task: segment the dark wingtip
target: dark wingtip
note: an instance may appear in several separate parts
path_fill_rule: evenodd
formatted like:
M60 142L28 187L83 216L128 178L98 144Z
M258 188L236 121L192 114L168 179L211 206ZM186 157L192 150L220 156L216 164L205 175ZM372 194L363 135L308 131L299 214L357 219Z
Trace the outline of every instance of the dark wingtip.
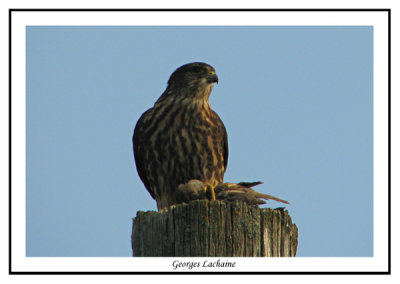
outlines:
M256 182L239 182L238 184L244 187L251 187L256 186L263 183L264 182L258 181Z

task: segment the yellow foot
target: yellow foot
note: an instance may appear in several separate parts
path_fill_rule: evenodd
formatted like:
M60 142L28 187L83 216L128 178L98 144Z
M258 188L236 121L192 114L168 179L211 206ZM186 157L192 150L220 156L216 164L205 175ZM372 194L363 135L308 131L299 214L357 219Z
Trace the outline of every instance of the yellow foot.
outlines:
M211 201L215 201L216 200L216 196L214 186L209 185L205 185L203 189L206 194L209 189L211 196Z
M211 196L211 200L213 201L217 200L216 199L215 189L214 186L210 186Z

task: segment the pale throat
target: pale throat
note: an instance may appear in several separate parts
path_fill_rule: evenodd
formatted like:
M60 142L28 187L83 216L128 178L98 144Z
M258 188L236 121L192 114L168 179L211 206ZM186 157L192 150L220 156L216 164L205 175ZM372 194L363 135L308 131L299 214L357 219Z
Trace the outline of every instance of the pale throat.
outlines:
M194 111L198 111L207 110L211 109L211 106L209 102L209 98L211 93L212 87L211 85L211 88L204 89L200 92L196 93L198 94L193 98L187 98L182 101L182 103L186 105L191 109Z

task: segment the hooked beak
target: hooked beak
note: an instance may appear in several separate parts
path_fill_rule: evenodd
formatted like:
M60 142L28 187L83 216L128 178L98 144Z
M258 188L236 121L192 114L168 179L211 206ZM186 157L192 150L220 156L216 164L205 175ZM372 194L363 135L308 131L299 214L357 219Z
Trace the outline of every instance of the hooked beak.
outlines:
M214 73L210 74L207 78L207 82L210 83L218 83L218 76Z

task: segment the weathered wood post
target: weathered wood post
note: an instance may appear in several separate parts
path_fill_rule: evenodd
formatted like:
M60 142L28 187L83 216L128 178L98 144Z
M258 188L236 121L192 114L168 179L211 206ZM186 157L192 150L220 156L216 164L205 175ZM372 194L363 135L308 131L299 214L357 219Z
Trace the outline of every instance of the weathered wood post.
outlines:
M246 203L237 201L230 203L219 201L196 200L186 204L177 205L161 211L139 211L133 221L132 242L133 256L220 256L245 257L243 256L265 257L286 256L291 257L296 256L298 231L297 226L293 224L287 210L265 208L261 209L257 206L250 205Z

